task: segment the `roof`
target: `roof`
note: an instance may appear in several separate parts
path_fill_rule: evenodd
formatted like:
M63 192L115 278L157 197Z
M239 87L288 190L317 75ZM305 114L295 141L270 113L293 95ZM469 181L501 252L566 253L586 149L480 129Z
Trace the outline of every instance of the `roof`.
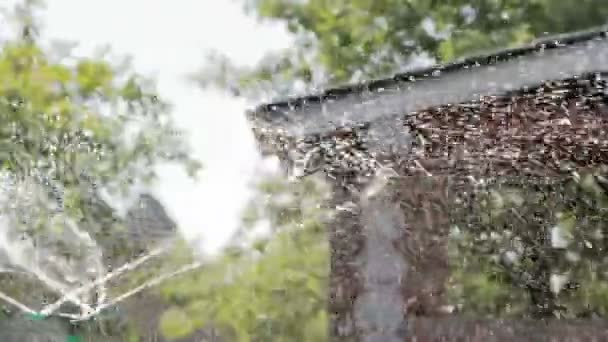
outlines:
M527 87L537 87L547 80L558 80L596 72L608 71L608 26L586 31L554 36L536 41L526 46L461 59L452 63L417 69L385 79L330 89L316 95L311 95L263 105L249 112L248 117L256 127L279 128L286 130L291 135L301 135L331 131L338 127L373 121L382 117L417 111L448 104L472 101L482 96L503 94L525 91Z
M333 179L345 180L350 183L373 176L379 168L391 167L401 175L424 174L431 175L450 174L466 182L469 177L520 176L524 174L536 177L568 175L574 170L608 166L608 90L605 73L595 73L546 83L523 93L482 96L476 100L432 107L412 113L403 112L393 117L325 132L294 136L280 129L253 129L258 139L267 151L292 164L288 172L296 178L322 170Z

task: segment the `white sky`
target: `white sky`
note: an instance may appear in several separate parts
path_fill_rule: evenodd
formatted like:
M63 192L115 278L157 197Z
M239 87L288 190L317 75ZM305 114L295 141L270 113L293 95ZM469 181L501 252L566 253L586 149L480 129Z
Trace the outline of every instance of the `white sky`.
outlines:
M214 91L203 92L183 82L182 75L201 67L205 49L219 49L239 63L254 63L268 49L285 47L289 40L285 31L278 27L261 26L243 14L240 1L220 0L87 0L49 0L45 17L45 36L77 41L86 49L111 43L114 53L131 54L138 71L157 76L160 94L175 105L174 116L178 125L187 130L196 155L204 164L205 168L198 182L192 183L181 171L174 168L163 168L157 194L188 237L202 237L205 252L213 253L227 241L240 219L239 212L249 197L248 182L259 160L243 112L249 105Z

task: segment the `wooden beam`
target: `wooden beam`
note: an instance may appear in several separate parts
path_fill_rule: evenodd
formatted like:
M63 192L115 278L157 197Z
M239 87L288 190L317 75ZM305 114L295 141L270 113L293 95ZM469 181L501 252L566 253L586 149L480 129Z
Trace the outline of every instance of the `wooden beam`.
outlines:
M330 243L332 251L330 289L331 341L371 341L398 342L411 335L407 322L410 316L416 314L433 314L441 311L446 303L445 286L449 272L447 257L447 234L449 226L449 218L447 208L447 177L400 177L390 169L382 169L357 192L336 189L335 196L344 202L350 201L353 211L341 211L331 226Z

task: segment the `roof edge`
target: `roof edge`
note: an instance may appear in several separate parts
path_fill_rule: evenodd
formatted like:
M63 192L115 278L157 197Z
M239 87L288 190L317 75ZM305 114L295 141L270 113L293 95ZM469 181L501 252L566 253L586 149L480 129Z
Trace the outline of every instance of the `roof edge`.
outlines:
M480 54L461 58L449 63L433 65L429 67L417 68L407 72L397 74L393 77L373 80L357 84L346 85L328 89L316 94L290 98L285 100L261 105L249 111L250 117L259 114L266 113L265 117L273 112L290 111L300 109L310 103L317 103L329 100L339 100L350 95L358 93L379 91L389 88L393 88L416 81L433 77L438 73L444 74L472 67L487 66L501 63L536 52L558 49L596 39L608 39L608 25L587 30L556 35L536 40L529 44L519 47L495 51L491 53Z

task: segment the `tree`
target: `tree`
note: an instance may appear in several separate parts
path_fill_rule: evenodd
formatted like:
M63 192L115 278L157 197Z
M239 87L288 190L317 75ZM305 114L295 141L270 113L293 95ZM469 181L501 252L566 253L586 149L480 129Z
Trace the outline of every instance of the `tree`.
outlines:
M135 253L127 241L117 241L114 234L125 227L126 218L120 216L110 201L126 199L137 186L149 184L156 179L155 167L162 163L179 163L193 177L201 165L189 155L189 149L172 123L169 104L160 98L152 80L133 71L127 60L112 62L109 53L100 57L75 58L68 52L46 46L38 40L39 27L36 15L43 4L30 0L19 4L7 14L6 23L12 18L17 23L18 35L2 42L0 53L0 169L3 198L1 212L9 224L2 232L2 241L8 241L7 246L16 246L18 241L35 241L42 236L49 242L47 252L64 261L57 273L48 278L56 281L55 291L72 282L66 275L85 276L86 272L79 272L75 267L84 256L91 257L91 251L101 251L89 265L105 270L107 259L114 263L129 253ZM27 271L31 262L51 262L50 255L42 260L12 258L13 267ZM39 305L42 301L36 298L37 293L48 295L47 300L56 300L57 293L50 293L38 286L28 297ZM17 296L25 280L3 290ZM3 283L16 274L1 274ZM43 273L52 270L40 264ZM32 242L33 251L41 245ZM63 238L66 233L72 234L70 239ZM90 237L91 245L84 244ZM28 258L28 252L20 255Z
M171 305L161 318L161 329L167 337L176 338L187 336L198 328L214 327L220 336L236 341L323 341L327 339L327 324L326 301L329 255L323 222L326 210L318 206L328 192L316 180L308 179L295 184L280 179L265 179L258 185L268 201L253 201L244 215L244 224L241 231L236 233L233 242L219 259L205 266L202 270L166 284L160 292ZM270 234L257 236L251 234L255 227L265 219L269 220Z
M289 47L269 54L253 68L237 66L220 53L212 53L207 60L206 67L194 77L204 86L217 85L237 95L258 96L262 91L283 97L295 93L310 92L320 88L381 77L386 77L408 68L420 57L437 62L444 62L482 50L500 48L526 43L540 36L584 29L605 23L608 5L601 0L570 1L566 0L447 0L361 0L347 1L312 0L304 1L278 0L242 0L247 13L261 20L283 23L294 37L294 43Z

